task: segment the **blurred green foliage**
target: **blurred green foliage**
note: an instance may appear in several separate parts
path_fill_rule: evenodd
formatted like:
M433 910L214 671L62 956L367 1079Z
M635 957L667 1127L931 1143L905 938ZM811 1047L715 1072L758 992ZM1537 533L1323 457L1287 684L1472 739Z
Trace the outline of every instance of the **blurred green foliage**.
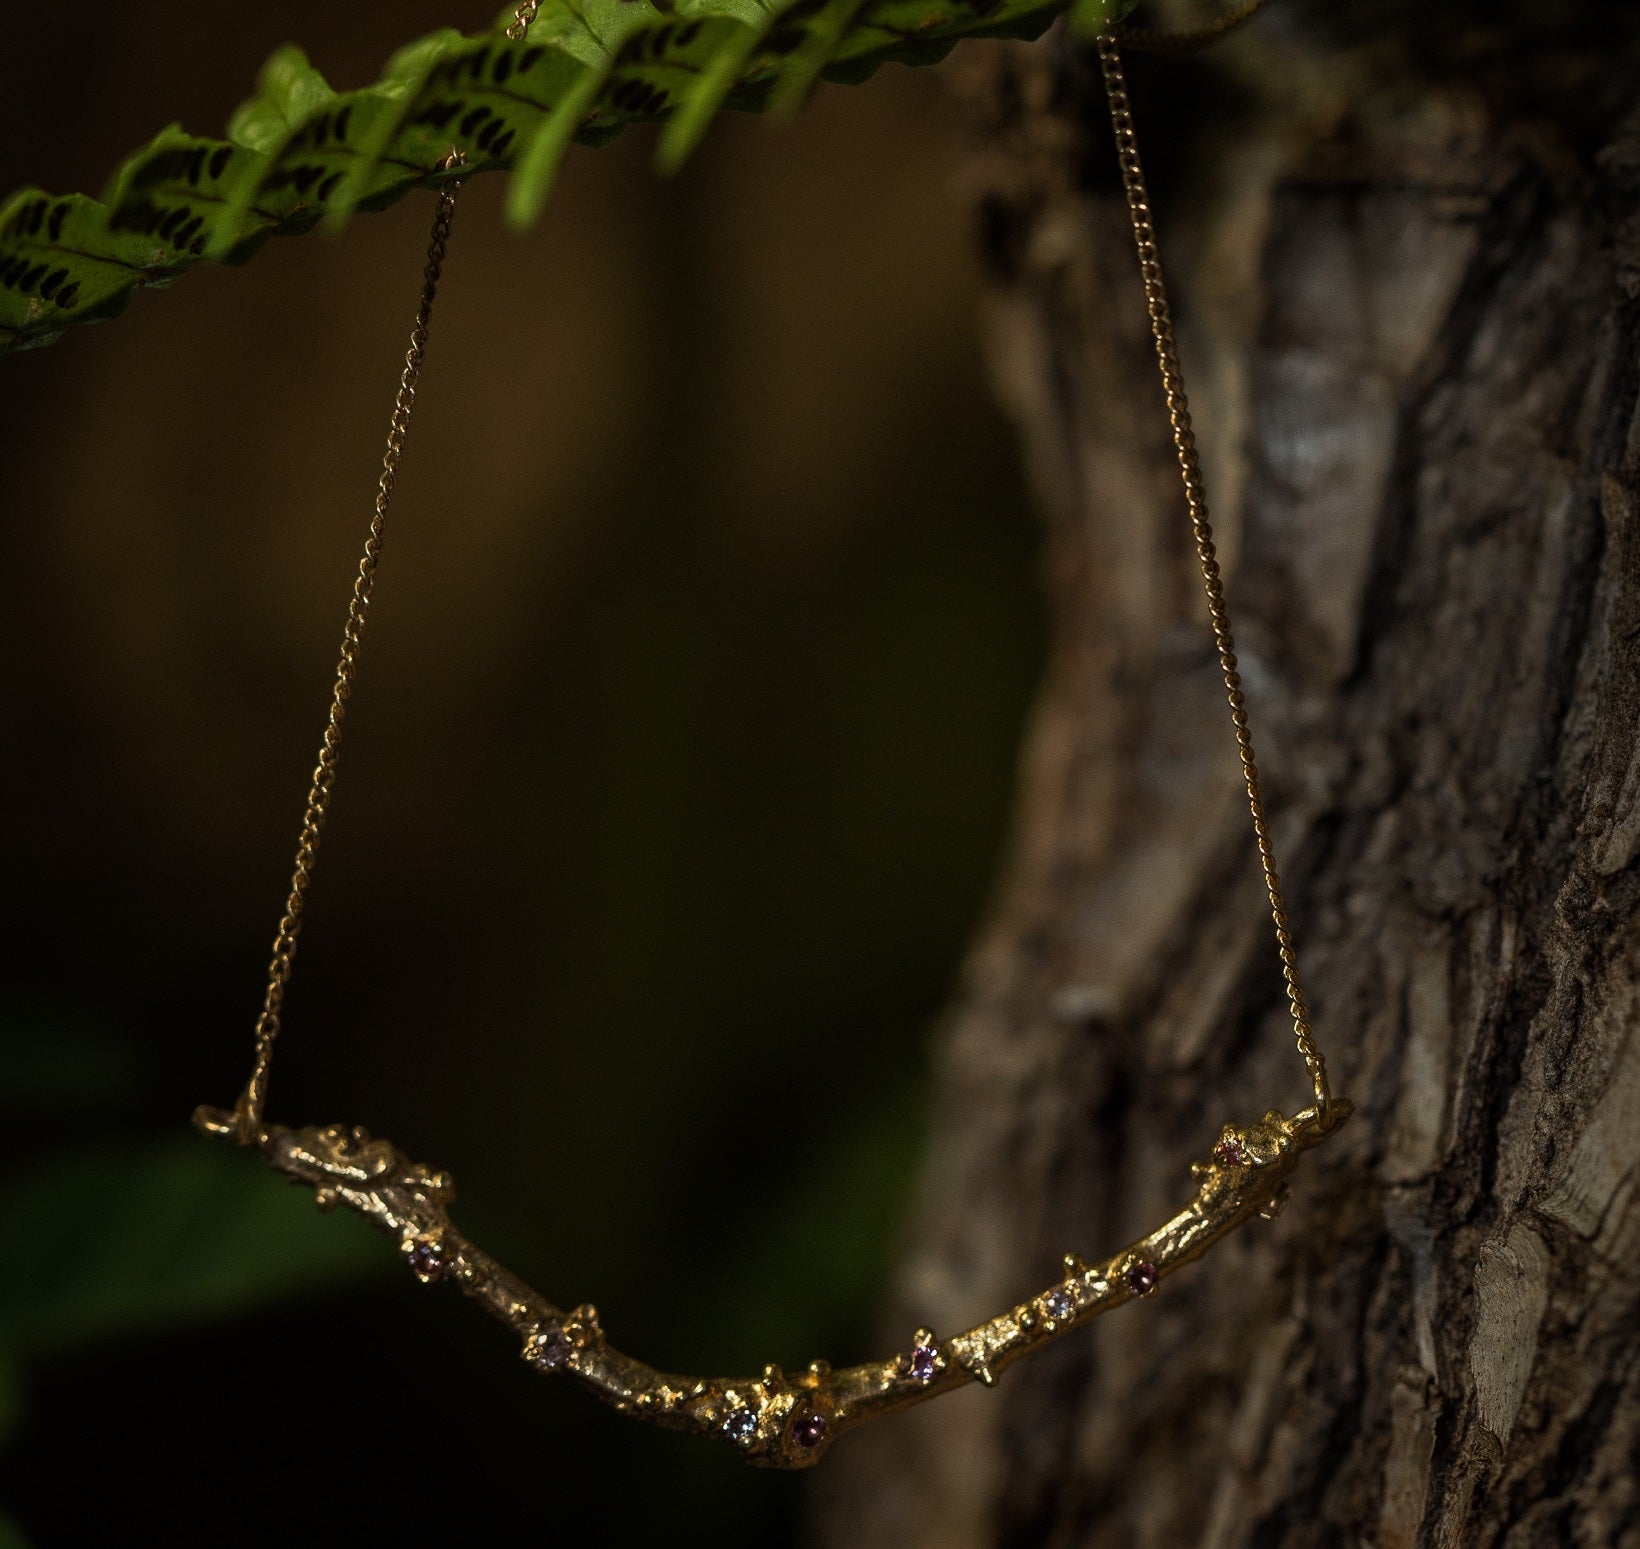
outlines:
M233 1315L392 1264L379 1238L353 1216L325 1221L302 1191L284 1187L239 1156L180 1134L116 1148L95 1139L35 1162L0 1192L0 1241L29 1244L29 1253L0 1259L0 1340L15 1363L68 1347Z
M447 27L398 49L376 85L336 93L297 47L280 48L262 67L256 93L233 114L224 140L201 138L173 123L123 162L103 201L26 186L0 201L0 352L49 344L70 326L116 316L140 287L169 285L200 260L244 262L273 234L300 235L323 223L334 232L357 209L381 209L411 189L444 181L451 152L460 151L466 175L505 168L513 173L508 215L520 229L538 220L572 139L602 145L633 123L663 119L655 156L661 171L676 173L724 105L753 111L801 104L819 77L859 84L885 63L933 64L964 38L1035 38L1067 7L1080 35L1092 38L1133 7L1134 0L701 0L657 8L643 0L544 0L526 36L503 36L516 7L503 10L493 31L469 37Z

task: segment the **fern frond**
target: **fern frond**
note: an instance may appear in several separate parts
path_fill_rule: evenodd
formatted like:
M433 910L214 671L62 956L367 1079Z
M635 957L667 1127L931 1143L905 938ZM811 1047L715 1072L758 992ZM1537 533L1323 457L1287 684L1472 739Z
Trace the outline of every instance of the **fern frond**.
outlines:
M0 352L51 343L69 326L116 315L139 287L166 285L198 261L244 262L268 236L300 234L323 222L334 230L356 210L382 209L415 187L434 186L452 175L439 165L453 148L464 155L463 176L509 169L508 218L522 228L539 217L569 142L602 144L636 121L664 119L656 160L664 172L681 165L720 108L792 110L820 77L857 84L885 63L933 64L964 37L1036 37L1070 4L1077 28L1096 33L1130 10L1134 0L662 0L545 0L525 38L510 41L500 29L474 36L443 29L399 50L375 85L338 94L294 46L278 50L261 70L257 93L234 113L222 141L195 136L172 124L119 167L102 201L25 187L0 204Z

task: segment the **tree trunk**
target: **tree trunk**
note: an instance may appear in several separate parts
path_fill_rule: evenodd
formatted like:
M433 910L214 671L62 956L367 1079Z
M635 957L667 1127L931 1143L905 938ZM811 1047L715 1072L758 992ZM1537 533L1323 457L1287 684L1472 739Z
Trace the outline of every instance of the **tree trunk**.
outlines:
M1291 0L1206 60L1130 61L1260 752L1319 1037L1358 1116L1301 1167L1287 1213L984 1390L938 1402L838 1451L820 1482L819 1541L836 1546L1640 1545L1640 650L1640 128L1636 25L1613 7L1416 6ZM1020 425L1044 516L1057 646L1023 760L1015 853L939 1045L935 1131L888 1337L963 1327L1048 1283L1066 1249L1102 1257L1173 1213L1222 1124L1304 1101L1166 426L1094 62L1056 37L970 65L960 88L979 125L975 194L992 283L988 326L997 385Z

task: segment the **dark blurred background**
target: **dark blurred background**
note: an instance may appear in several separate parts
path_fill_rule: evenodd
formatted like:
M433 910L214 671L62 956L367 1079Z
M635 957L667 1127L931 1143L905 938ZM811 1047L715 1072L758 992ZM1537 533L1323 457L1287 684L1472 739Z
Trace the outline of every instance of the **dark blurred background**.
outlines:
M1003 843L1015 745L1043 647L1033 571L1035 535L1010 436L982 379L958 124L935 73L892 67L861 88L825 88L795 124L725 117L679 180L654 180L648 133L573 154L543 226L523 238L503 230L499 178L465 192L274 1081L272 1117L363 1123L457 1176L462 1227L558 1302L594 1299L618 1344L671 1369L726 1372L867 1356L921 1139L928 1039ZM418 195L329 239L275 240L244 270L205 269L48 349L0 360L0 668L6 846L0 971L0 1544L335 1541L644 1544L692 1519L727 1544L790 1544L801 1534L802 1480L748 1471L720 1449L631 1424L525 1369L508 1338L446 1288L416 1285L385 1240L186 1128L190 1108L237 1092L416 289L431 201ZM44 6L7 15L0 186L99 191L116 162L170 119L215 134L273 46L295 40L338 87L372 80L391 49L436 25L485 26L491 7L293 3L236 9L184 2L85 14Z

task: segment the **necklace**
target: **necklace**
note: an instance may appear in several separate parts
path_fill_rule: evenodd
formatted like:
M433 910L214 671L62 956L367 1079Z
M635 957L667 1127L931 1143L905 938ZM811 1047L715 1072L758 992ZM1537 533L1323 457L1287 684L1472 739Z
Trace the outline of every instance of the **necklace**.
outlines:
M1117 33L1098 41L1098 52L1161 381L1234 731L1299 1054L1310 1079L1314 1102L1288 1118L1273 1109L1249 1124L1225 1124L1207 1160L1194 1164L1197 1193L1184 1209L1147 1235L1098 1264L1069 1253L1054 1284L983 1323L943 1340L924 1327L890 1359L837 1370L820 1360L791 1375L770 1364L755 1378L699 1379L660 1372L610 1345L591 1304L561 1311L461 1234L450 1217L452 1181L360 1128L337 1125L292 1128L263 1119L271 1061L307 894L336 775L338 750L376 580L385 528L422 367L431 315L460 189L461 152L446 156L415 321L390 421L374 510L348 607L329 711L305 807L287 901L274 942L250 1075L233 1110L201 1106L193 1117L198 1129L259 1150L274 1169L313 1188L321 1210L344 1203L396 1239L410 1270L424 1282L450 1280L519 1338L523 1358L542 1373L569 1373L611 1407L664 1427L725 1440L755 1464L808 1467L844 1430L975 1381L989 1387L1010 1363L1116 1306L1155 1293L1161 1281L1256 1215L1267 1219L1279 1211L1300 1156L1341 1125L1352 1105L1332 1095L1310 1022L1268 828L1261 786L1121 58ZM1211 39L1260 8L1254 0L1198 34L1130 34L1133 46L1185 48ZM521 4L506 34L521 39L539 6Z

